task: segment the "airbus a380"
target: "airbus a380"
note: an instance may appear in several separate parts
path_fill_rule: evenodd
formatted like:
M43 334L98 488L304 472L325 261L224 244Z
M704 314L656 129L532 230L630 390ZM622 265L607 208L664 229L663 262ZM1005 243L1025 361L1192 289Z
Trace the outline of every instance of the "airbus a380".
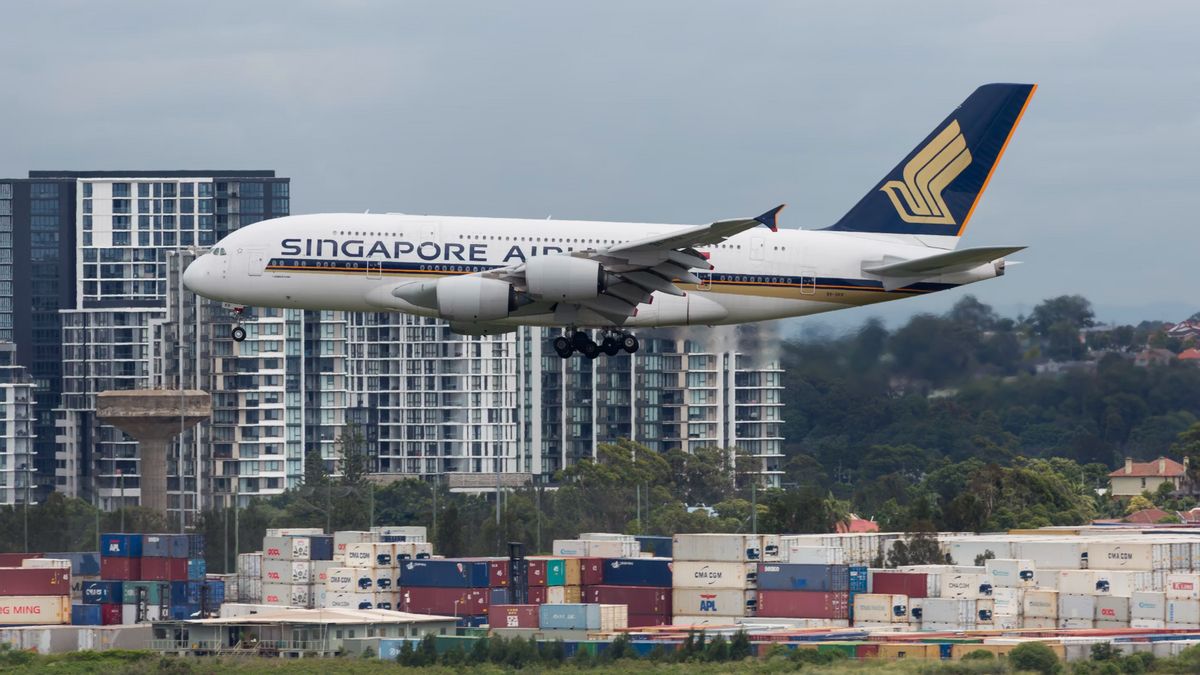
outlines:
M522 325L564 327L564 334L553 339L554 350L564 359L578 352L589 358L639 349L631 329L643 327L734 324L806 315L936 292L1003 275L1006 256L1024 247L1008 246L956 249L957 245L1037 85L991 84L978 88L837 222L823 230L777 230L780 206L752 218L737 218L696 226L635 223L445 217L386 214L326 214L290 216L252 224L228 235L186 269L183 281L196 294L233 305L239 317L245 306L356 311L397 311L447 320L454 331L467 334L503 334ZM239 320L232 333L236 341L246 337Z

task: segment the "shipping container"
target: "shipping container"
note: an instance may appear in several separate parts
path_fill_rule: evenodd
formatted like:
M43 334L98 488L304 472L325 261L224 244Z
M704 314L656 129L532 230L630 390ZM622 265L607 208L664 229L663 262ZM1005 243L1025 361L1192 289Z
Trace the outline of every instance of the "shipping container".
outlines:
M184 558L158 557L144 557L140 561L140 579L147 581L188 581L188 560Z
M1094 619L1098 621L1113 622L1118 622L1128 625L1130 618L1130 611L1131 599L1125 597L1101 596L1096 598Z
M1058 617L1060 621L1071 619L1080 619L1093 620L1096 612L1096 596L1090 595L1071 594L1059 592L1058 597Z
M639 586L620 586L601 585L584 587L582 602L590 604L612 604L627 605L630 615L670 615L672 610L672 593L670 589Z
M312 601L312 586L304 584L285 584L263 583L263 604L300 607L309 607ZM195 602L199 604L198 596Z
M528 565L528 585L559 586L565 585L565 566L562 558L532 557L527 559Z
M160 581L137 581L135 582L122 582L121 587L121 593L119 601L114 601L124 605L135 604L161 605L170 603L170 585Z
M432 557L432 544L425 542L395 542L396 552L396 560L398 565L402 561L410 559L427 559Z
M202 581L206 578L207 570L207 565L205 560L201 558L195 558L187 560L188 579L194 581Z
M509 560L504 559L502 560L492 560L488 561L489 571L489 586L493 588L501 588L506 587L510 584L509 565Z
M673 586L691 588L716 588L745 590L755 588L759 563L724 562L676 561L672 566Z
M308 584L312 582L312 562L305 560L280 560L270 559L262 561L262 578L264 583L279 584Z
M100 556L98 552L55 552L53 553L46 553L44 557L70 560L72 564L71 571L73 577L86 576L100 576Z
M225 580L208 579L201 583L201 606L207 608L216 608L225 602L227 590Z
M198 604L184 604L180 605L173 605L169 607L169 616L170 620L187 620L201 618L202 614L201 610Z
M544 604L548 602L547 593L547 589L550 587L529 587L527 590L526 604Z
M869 592L869 580L870 576L868 567L863 566L848 566L848 581L849 591L855 593L864 592Z
M179 604L198 605L200 601L200 595L201 583L190 581L177 581L173 582L169 582L169 604L174 605Z
M357 585L358 575L361 570L358 568L338 567L328 569L325 585L327 591L335 593L352 593L358 590Z
M951 598L971 598L990 597L993 593L993 586L987 581L987 577L983 574L945 572L940 575L938 597Z
M1023 615L1028 618L1057 619L1058 615L1058 591L1031 589L1024 589L1024 599L1022 609Z
M581 570L581 565L582 559L576 558L563 558L564 570L564 585L571 586L583 586Z
M0 568L0 596L62 595L69 596L70 592L70 569L58 568L36 568L16 567L14 568Z
M142 535L136 534L106 533L101 535L101 544L100 551L101 555L107 557L138 558L142 557Z
M673 539L674 560L683 561L738 562L759 562L763 560L762 539L759 535L735 534L676 534Z
M58 625L69 624L71 619L71 607L70 598L66 595L10 596L0 596L0 625Z
M265 537L272 538L276 538L296 536L305 537L324 534L323 528L268 528L265 532Z
M203 558L206 554L206 543L204 535L200 534L190 534L186 535L188 542L188 549L186 557L191 558Z
M642 552L654 557L673 558L673 538L666 536L635 536L634 538L638 543Z
M70 560L49 558L30 558L22 561L18 567L32 569L58 569L70 571L72 565Z
M1031 561L1015 559L997 559L985 560L985 572L988 581L994 587L1016 587L1031 588L1037 586L1037 576L1036 569Z
M876 594L904 595L910 598L917 598L936 597L940 589L932 575L924 573L912 572L900 572L885 570L878 570L873 573L871 583L871 592Z
M539 606L539 625L541 629L582 630L607 632L627 627L628 623L627 607L619 605L574 604L548 604Z
M355 592L388 592L396 589L396 578L397 570L390 567L381 568L359 567L346 567L351 577L351 590Z
M1087 550L1085 542L1075 541L1040 536L1032 540L1020 540L1012 542L1012 557L1031 561L1036 569L1057 570L1069 570L1082 569L1087 558L1086 554Z
M430 559L404 561L399 567L399 582L402 587L465 588L487 588L489 579L488 574L488 562L484 560Z
M843 549L835 547L807 546L797 544L793 541L782 556L785 562L798 564L839 565L845 563L845 555Z
M757 617L785 617L835 619L849 619L850 593L843 591L833 592L767 590L759 589L757 597Z
M1042 587L1050 587L1049 582L1053 581L1053 588L1061 593L1080 594L1094 594L1096 590L1096 578L1097 572L1093 570L1083 570L1071 569L1058 571L1056 576L1053 572L1043 572L1042 577L1039 581Z
M600 558L587 557L583 558L579 558L580 574L580 585L586 586L595 585L599 585L604 583L604 559Z
M254 553L245 553L237 555L237 572L239 577L261 577L262 572L263 552L256 552Z
M371 532L378 537L380 541L403 542L428 542L427 528L424 526L404 526L385 525L371 527Z
M1166 598L1163 592L1139 591L1132 594L1130 600L1130 610L1131 620L1144 619L1148 620L1165 621L1166 611Z
M85 604L118 604L122 601L123 585L121 581L100 580L87 582L83 586L83 594L82 599Z
M400 607L398 593L377 593L368 592L364 593L328 593L322 607L346 609L381 609L386 608L395 610Z
M1088 546L1088 568L1093 569L1118 569L1151 571L1157 569L1169 569L1170 559L1170 544L1128 541L1089 541Z
M188 535L174 534L142 534L141 557L174 558L181 558L185 559L189 557L189 546Z
M400 589L399 598L401 610L407 612L448 616L485 615L488 610L489 589L481 588L406 586Z
M512 604L511 601L510 590L507 588L496 588L494 587L489 589L489 605L501 605ZM533 605L537 603L529 603Z
M831 592L849 591L849 580L848 567L844 565L816 565L781 563L763 563L758 566L757 587L762 590L812 591Z
M1166 578L1166 585L1165 592L1168 599L1200 600L1200 575L1193 573L1169 573Z
M747 616L754 615L757 603L757 595L755 591L712 589L692 589L674 588L672 592L672 614L685 615Z
M630 559L613 558L602 560L602 579L604 585L641 586L668 587L672 586L672 560L662 558L646 558Z
M922 622L925 629L936 629L931 625L942 624L956 625L957 629L978 623L979 616L975 599L957 598L927 598L921 598L919 609L913 609L909 612L913 618ZM987 611L987 620L991 620L991 612Z
M1023 610L1025 589L1017 588L1002 588L995 588L991 597L994 604L994 613L999 616L1019 616L1023 614Z
M71 606L71 625L102 625L102 614L101 605L97 604L75 604Z
M102 625L121 625L123 621L123 605L114 603L100 605L101 609L101 613Z
M396 543L367 542L365 543L351 543L345 546L344 561L347 566L354 567L387 568L396 566Z
M1166 622L1169 624L1200 624L1200 600L1181 600L1167 599L1166 604Z
M906 596L889 594L855 594L852 601L852 615L856 626L861 622L870 623L905 623L908 619L908 601Z
M120 580L141 580L141 557L122 557L102 556L101 561L101 577L105 579Z
M539 624L539 605L504 605L492 604L488 612L490 625L494 628L537 628Z
M366 543L374 540L371 532L367 531L350 531L337 531L333 533L334 543L334 554L335 560L344 561L347 545L353 543Z
M19 567L23 566L23 561L30 559L34 559L43 557L43 553L0 553L0 568Z
M648 614L629 614L627 618L628 627L632 628L671 625L672 621L672 617L669 613L664 615Z

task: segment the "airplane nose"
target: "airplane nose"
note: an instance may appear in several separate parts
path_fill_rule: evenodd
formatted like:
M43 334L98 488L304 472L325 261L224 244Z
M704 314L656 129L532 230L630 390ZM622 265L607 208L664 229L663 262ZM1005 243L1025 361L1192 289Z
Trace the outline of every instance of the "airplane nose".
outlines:
M205 290L209 285L210 273L208 269L208 256L206 255L192 261L184 271L182 280L185 287L191 291L200 295L206 295Z

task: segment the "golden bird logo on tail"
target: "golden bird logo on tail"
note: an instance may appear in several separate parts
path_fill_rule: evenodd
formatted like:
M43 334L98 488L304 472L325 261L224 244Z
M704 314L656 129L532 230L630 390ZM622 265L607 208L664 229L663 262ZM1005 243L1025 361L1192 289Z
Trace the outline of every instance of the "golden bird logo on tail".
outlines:
M943 189L971 164L972 158L958 123L955 119L907 163L903 170L903 181L894 180L886 182L881 189L891 200L901 220L910 223L955 225L955 221L942 196Z

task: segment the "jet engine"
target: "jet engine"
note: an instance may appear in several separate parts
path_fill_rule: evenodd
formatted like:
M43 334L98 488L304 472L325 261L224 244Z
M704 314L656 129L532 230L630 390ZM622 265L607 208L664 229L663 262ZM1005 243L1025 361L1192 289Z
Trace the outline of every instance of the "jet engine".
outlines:
M556 301L573 301L594 299L604 290L606 282L606 274L598 261L566 255L548 255L530 258L525 265L525 276L529 294L539 300Z
M508 282L472 275L465 275L403 285L393 290L392 295L416 305L437 310L442 318L452 321L471 323L492 321L508 317L518 304L515 289Z

